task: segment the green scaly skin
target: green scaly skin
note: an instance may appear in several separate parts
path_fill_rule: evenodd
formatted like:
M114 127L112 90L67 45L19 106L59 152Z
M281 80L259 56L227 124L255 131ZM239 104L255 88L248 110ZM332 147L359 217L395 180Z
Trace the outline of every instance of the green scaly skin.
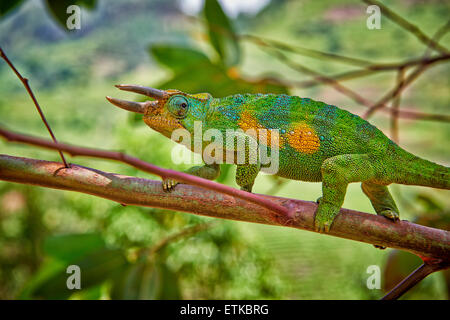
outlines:
M318 201L318 206L315 217L315 230L321 232L328 232L343 203L348 183L361 182L362 189L371 201L376 213L394 221L399 219L399 211L387 187L391 183L426 186L435 188L450 189L450 168L422 159L404 150L388 138L378 129L360 117L337 107L309 99L295 96L268 94L239 94L222 98L214 98L207 94L188 94L175 90L166 90L164 98L146 107L144 121L152 128L170 138L174 129L185 128L193 135L195 121L201 121L203 133L209 129L218 129L225 135L226 129L278 129L281 140L279 147L279 168L277 175L289 179L316 182L322 182L322 196ZM245 164L237 164L236 181L242 190L251 191L256 177L263 166L258 163L250 164L251 156L247 149ZM214 179L219 176L220 168L218 164L190 168L188 173L208 179ZM169 191L178 183L170 178L163 181L163 189ZM225 150L229 147L224 143Z

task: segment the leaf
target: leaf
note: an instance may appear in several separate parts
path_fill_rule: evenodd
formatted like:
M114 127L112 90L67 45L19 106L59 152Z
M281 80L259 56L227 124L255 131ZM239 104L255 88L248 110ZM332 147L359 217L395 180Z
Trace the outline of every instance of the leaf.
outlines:
M233 29L232 24L223 11L217 0L205 0L204 9L204 15L206 19L209 33L209 37L211 44L218 54L223 64L229 67L238 64L240 59L240 48Z
M4 16L5 15L10 11L19 6L24 0L1 0L0 3L0 17Z
M239 93L287 93L286 87L274 85L264 81L258 81L252 82L241 79L232 79L222 67L221 67L211 63L200 68L195 66L186 68L181 72L177 74L170 80L157 86L163 89L177 89L189 93L198 93L207 92L211 94L216 98Z
M46 0L47 7L50 12L57 22L62 26L65 31L71 31L66 26L66 22L69 16L70 16L67 12L67 8L72 5L77 5L82 6L88 9L94 9L96 5L96 0Z
M202 64L207 65L211 63L209 59L206 55L199 51L190 48L173 46L161 44L155 44L150 47L150 51L153 57L160 63L166 66L171 69L175 72L182 72L185 68L193 66L198 66Z
M102 283L120 271L129 264L122 251L118 249L110 249L106 247L102 237L98 234L72 234L48 237L44 242L44 251L48 256L45 262L34 276L23 289L19 297L23 299L37 298L35 297L50 299L65 299L80 290L69 290L66 283L69 276L66 271L69 265L76 265L80 268L81 276L81 289L88 289Z
M159 271L161 275L162 281L163 279L162 287L158 295L158 299L165 300L177 300L182 299L180 288L178 281L178 277L176 273L175 273L164 264L160 264L159 267Z
M177 275L173 272L163 263L153 261L151 262L146 261L144 262L139 262L130 266L122 272L120 276L115 279L111 293L111 299L117 299L134 300L177 299L181 298Z
M126 259L121 250L117 249L108 249L104 248L87 255L71 263L80 267L81 273L81 289L87 289L102 283L121 271L128 264ZM67 288L67 280L70 275L66 273L66 267L69 265L65 265L63 270L61 270L55 274L49 279L34 289L32 296L36 298L55 299L66 299L78 290L71 290Z
M51 236L45 239L43 247L44 247L44 252L53 257L60 260L70 262L92 251L105 247L104 241L100 234L75 234Z
M231 169L233 168L233 165L224 163L226 164L222 164L220 168L221 170L220 176L215 180L220 183L224 183L228 177L229 174Z

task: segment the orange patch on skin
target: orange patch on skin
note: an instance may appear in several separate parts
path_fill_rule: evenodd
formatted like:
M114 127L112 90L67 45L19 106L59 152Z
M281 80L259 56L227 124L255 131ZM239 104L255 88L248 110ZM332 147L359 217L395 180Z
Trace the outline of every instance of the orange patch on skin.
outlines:
M256 131L253 133L250 131L247 133L254 138L259 142L261 142L267 146L271 145L273 143L275 147L279 147L283 145L283 138L279 135L272 135L272 130L268 129L261 125L258 121L250 112L244 111L241 115L238 124L241 129L245 132L252 129ZM260 137L258 138L258 133Z
M300 152L310 154L317 152L320 146L320 140L314 130L305 123L297 123L291 130L287 132L288 139L288 143L295 149Z

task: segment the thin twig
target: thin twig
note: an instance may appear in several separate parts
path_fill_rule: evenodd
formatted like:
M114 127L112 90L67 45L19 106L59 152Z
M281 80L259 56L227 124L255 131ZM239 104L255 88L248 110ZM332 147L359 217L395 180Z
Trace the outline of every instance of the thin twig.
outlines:
M376 5L381 8L381 11L383 15L412 34L422 42L428 46L431 42L433 45L433 49L434 49L442 53L448 53L448 49L443 46L436 41L429 37L419 28L415 25L411 23L390 9L380 2L375 0L362 0L364 3L372 5Z
M395 98L409 85L413 82L429 67L437 61L427 60L430 51L434 49L438 44L440 40L450 29L450 20L437 30L438 31L434 34L433 39L429 39L428 45L423 55L423 59L421 64L419 64L415 70L401 82L396 85L394 89L390 91L384 96L376 103L365 113L364 118L368 118L372 115L379 109L383 108L388 101Z
M358 58L351 57L325 52L319 50L298 46L293 46L276 40L263 38L259 36L252 35L246 34L240 34L235 36L239 39L250 41L260 46L277 49L313 58L320 59L329 59L340 63L367 68L373 64L372 62Z
M4 59L5 61L13 71L23 84L25 88L30 96L35 106L51 137L54 143L58 143L51 129L49 124L46 119L40 106L30 86L29 85L29 80L26 78L22 77L22 76L9 59L6 55L2 48L0 46L0 57ZM63 163L67 169L68 165L64 156L60 149L56 151L58 151Z
M200 223L193 226L187 227L178 232L175 233L166 237L150 248L146 248L144 249L147 253L149 257L157 253L163 249L169 244L182 238L196 234L209 228L215 223L210 222L208 223Z
M392 140L397 143L399 143L399 137L398 122L399 114L400 100L401 96L399 94L393 101L392 105L391 122L391 130ZM397 83L402 83L404 79L404 69L400 69L398 72L397 77Z
M425 58L414 59L408 60L404 62L395 63L375 64L365 67L367 68L338 73L340 74L331 75L328 77L339 81L346 81L368 76L374 75L380 72L398 71L398 70L402 69L406 70L408 68L423 64L433 64L438 63L445 62L450 59L450 54L441 55L424 59ZM305 81L300 81L296 82L296 87L303 88L307 88L325 84L324 82L320 82L313 80L309 80Z
M449 268L450 266L449 262L447 261L443 263L442 262L434 263L425 262L404 279L387 294L381 300L395 300L401 297L405 293L426 277L432 273Z

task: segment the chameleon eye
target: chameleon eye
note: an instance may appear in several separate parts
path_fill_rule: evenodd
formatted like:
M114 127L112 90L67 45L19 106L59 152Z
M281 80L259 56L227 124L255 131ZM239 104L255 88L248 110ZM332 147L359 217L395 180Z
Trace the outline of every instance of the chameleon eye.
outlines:
M187 99L183 96L174 96L170 98L168 108L171 113L176 117L178 118L182 118L186 117L188 110L189 105Z

